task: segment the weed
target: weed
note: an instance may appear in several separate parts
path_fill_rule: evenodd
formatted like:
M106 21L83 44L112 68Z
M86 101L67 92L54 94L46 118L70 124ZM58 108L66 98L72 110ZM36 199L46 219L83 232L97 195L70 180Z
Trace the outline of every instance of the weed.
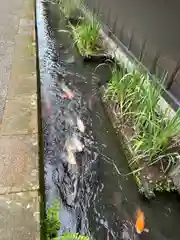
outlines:
M57 4L61 3L62 0L53 0L53 2Z
M136 110L139 103L139 99L138 97L139 93L139 89L142 84L143 79L141 78L140 74L136 71L129 73L128 74L126 69L122 68L120 70L116 67L113 71L112 78L105 92L104 98L105 100L109 100L114 103L116 112L118 111L120 112L121 124L123 124L133 117L135 120L135 116L138 115Z
M72 233L65 233L64 235L58 238L54 238L53 240L89 240L89 238L85 236L83 236L79 234L75 233L76 234Z
M52 207L49 207L47 211L47 215L45 220L45 224L46 230L47 240L89 240L89 238L78 233L63 233L63 235L59 237L57 237L57 231L59 231L61 226L60 219L59 210L60 212L60 203L58 200L54 200L51 206Z
M45 220L46 234L48 238L49 239L53 239L51 238L56 237L57 233L57 232L60 228L61 226L60 222L59 213L60 204L58 200L54 200L54 201L51 207L49 207L47 211L47 215Z
M113 106L114 113L120 120L116 122L121 125L117 127L122 128L125 124L131 124L133 129L134 135L130 140L131 147L134 158L130 164L137 164L137 168L139 164L143 160L152 165L157 162L166 159L170 164L167 165L169 170L170 165L175 163L178 157L178 153L167 153L167 149L171 148L172 139L180 133L180 108L173 118L169 119L167 116L169 115L167 111L162 112L158 106L158 103L161 97L161 89L159 85L150 81L148 76L145 76L138 71L137 70L129 73L124 68L118 69L116 66L113 71L112 78L105 91L104 100L110 102Z
M83 23L76 26L70 25L70 26L72 30L75 43L78 47L81 54L84 55L84 54L86 55L95 53L98 51L97 46L99 39L99 35L100 25L93 17L91 21L92 22L83 22Z
M58 0L60 5L61 5L61 9L64 14L67 18L70 18L76 9L77 9L81 6L82 2L82 0Z

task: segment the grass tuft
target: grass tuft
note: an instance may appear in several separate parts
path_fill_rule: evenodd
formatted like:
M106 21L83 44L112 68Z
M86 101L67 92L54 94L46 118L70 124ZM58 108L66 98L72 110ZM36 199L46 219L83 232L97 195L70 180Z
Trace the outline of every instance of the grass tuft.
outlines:
M97 46L99 38L99 35L100 25L93 17L91 21L92 22L83 22L83 23L76 26L70 25L73 35L75 43L78 47L81 54L84 55L94 54L98 52L98 48Z
M64 235L58 238L54 238L53 240L89 240L89 238L85 236L75 233L65 233Z
M80 8L81 4L82 4L82 0L58 0L59 3L61 7L61 10L67 18L70 18L72 16L76 9Z
M110 102L113 107L113 112L117 119L117 128L120 129L126 125L130 125L134 133L130 140L131 147L134 157L134 158L130 163L138 167L140 162L145 161L146 163L151 165L165 159L167 162L174 163L178 158L178 153L169 153L169 149L171 148L173 138L177 136L180 132L180 108L172 119L168 119L168 108L166 112L162 112L159 107L158 103L161 97L161 89L159 85L149 80L149 77L142 74L138 70L128 73L125 68L118 69L116 66L113 71L111 80L105 92L104 99L106 102Z
M45 218L46 233L48 240L51 239L57 235L57 232L60 228L61 227L59 214L60 204L58 200L55 200L52 205L52 206L49 207L47 211L46 220Z
M60 220L60 214L59 216L60 208L60 203L58 200L54 200L52 204L53 205L49 207L47 211L47 215L45 220L45 224L46 230L47 240L89 240L89 238L78 233L63 233L63 235L59 237L57 237L57 233L60 229L61 225Z

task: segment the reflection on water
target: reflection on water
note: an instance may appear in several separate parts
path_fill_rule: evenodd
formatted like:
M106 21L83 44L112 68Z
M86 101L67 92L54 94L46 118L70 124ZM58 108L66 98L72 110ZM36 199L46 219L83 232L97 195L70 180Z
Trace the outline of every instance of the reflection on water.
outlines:
M65 231L79 232L90 236L94 239L149 239L158 240L165 239L178 240L180 235L180 229L173 227L180 219L180 206L176 195L159 196L158 198L149 202L141 198L138 192L132 176L125 177L118 172L126 173L129 171L126 160L121 149L98 96L98 79L105 81L110 77L109 67L98 68L97 72L93 71L97 65L93 64L84 64L74 48L73 43L61 18L58 5L45 1L37 0L37 18L39 49L41 85L42 117L44 140L45 181L47 205L51 204L54 198L60 199L61 203L60 215L62 226L59 234ZM134 226L136 210L140 206L145 214L147 226L150 231L141 235L136 235ZM119 171L115 168L115 164Z

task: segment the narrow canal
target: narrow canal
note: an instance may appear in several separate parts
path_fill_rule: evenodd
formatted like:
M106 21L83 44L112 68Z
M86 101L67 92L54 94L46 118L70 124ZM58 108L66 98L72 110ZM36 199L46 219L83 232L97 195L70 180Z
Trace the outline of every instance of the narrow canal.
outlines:
M44 144L45 182L47 205L50 205L56 197L61 201L60 217L62 225L59 234L70 231L87 235L92 239L118 239L133 240L137 239L152 240L179 240L180 232L178 225L180 221L180 206L179 197L175 194L158 195L156 199L149 201L141 197L137 190L134 180L132 176L124 177L117 172L116 167L122 173L128 173L129 169L121 147L104 110L98 95L98 80L107 81L110 77L110 69L106 66L96 68L98 64L92 63L84 63L77 52L62 16L58 5L47 1L37 0L37 20L40 70L42 113ZM146 226L150 232L139 235L135 232L135 218L136 212L139 207L143 210L146 218ZM72 150L77 153L71 154L67 149Z

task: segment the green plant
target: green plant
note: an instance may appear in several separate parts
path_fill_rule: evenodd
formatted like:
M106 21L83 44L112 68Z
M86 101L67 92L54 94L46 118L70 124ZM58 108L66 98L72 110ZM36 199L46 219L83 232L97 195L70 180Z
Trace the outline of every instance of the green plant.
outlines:
M61 5L61 9L63 13L64 13L67 18L71 17L74 11L80 7L82 3L82 0L58 0Z
M67 233L63 234L63 236L57 238L53 238L53 240L89 240L89 238L85 236L75 233Z
M57 237L57 231L59 231L61 226L60 219L59 210L60 212L60 203L59 201L55 199L50 207L48 208L46 217L45 221L45 225L46 229L47 240L89 240L89 238L78 233L63 233L63 235L59 237Z
M151 120L152 122L158 118L156 111L157 104L160 98L161 89L160 88L158 85L159 84L151 83L148 77L146 78L144 78L142 83L139 88L138 87L138 85L135 90L138 92L138 95L139 100L137 105L136 106L136 110L137 114L136 119L136 126L140 128L144 127L143 128L143 129L145 132L147 128L151 126Z
M60 223L60 219L59 214L60 204L58 200L54 200L54 201L50 207L48 208L45 221L46 233L46 234L48 238L49 239L50 239L55 236L56 236L57 232L60 228L61 224Z
M119 116L121 119L120 123L123 124L133 117L133 119L135 119L135 115L137 115L137 111L136 110L139 103L139 98L138 98L140 86L141 86L143 81L142 76L138 73L140 72L136 71L130 73L129 74L125 68L120 68L115 67L112 73L112 77L110 83L109 83L105 92L104 99L106 101L110 101L114 103L115 111L116 112L120 112Z
M75 42L77 45L81 54L92 54L98 51L97 46L99 38L99 35L100 25L93 17L91 21L92 22L83 22L83 23L76 26L70 25L73 35Z
M128 73L126 69L114 67L111 80L106 89L104 96L104 100L110 102L113 107L114 115L119 119L118 123L120 128L130 123L134 133L133 137L129 140L134 158L131 160L130 165L137 164L137 168L139 164L143 160L147 162L147 164L153 164L164 159L173 165L178 157L178 153L167 153L167 150L171 147L172 139L180 133L180 110L178 110L174 117L170 119L168 117L168 110L164 112L161 111L158 104L161 96L161 89L158 84L150 81L148 77L136 70ZM166 170L170 168L168 163L168 167Z
M53 0L53 2L58 4L61 3L62 0Z
M133 140L134 146L134 151L138 154L143 153L145 160L146 158L148 162L156 162L157 159L162 160L160 159L166 158L167 160L172 162L172 157L174 158L173 159L177 160L177 156L174 155L174 153L167 154L167 149L171 147L173 137L180 133L180 111L178 110L174 117L172 119L168 119L166 118L166 114L161 112L160 116L159 114L158 116L154 109L151 114L143 112L142 108L143 120L141 124L138 123L138 128L139 130ZM142 117L142 115L138 116Z

